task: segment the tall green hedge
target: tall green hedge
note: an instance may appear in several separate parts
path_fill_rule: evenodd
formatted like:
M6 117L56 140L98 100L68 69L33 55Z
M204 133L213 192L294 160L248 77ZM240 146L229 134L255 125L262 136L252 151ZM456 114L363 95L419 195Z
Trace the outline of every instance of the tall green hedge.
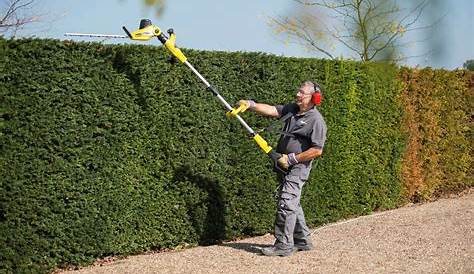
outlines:
M404 68L398 73L404 84L403 86L402 99L405 110L403 122L403 129L408 136L407 148L403 157L402 182L405 196L413 201L426 200L448 193L461 191L467 187L474 187L472 149L474 142L473 135L474 99L474 74L466 71L457 71L435 70L429 68L421 69L412 69Z
M139 252L188 244L207 244L246 235L262 234L272 230L274 214L273 192L277 185L269 160L257 147L238 123L225 117L223 108L184 65L168 63L168 53L159 47L130 45L120 46L47 40L0 40L0 150L1 154L0 213L0 270L10 272L46 272L59 266L88 264L98 257ZM315 168L304 190L302 203L310 225L317 225L346 217L394 207L402 201L401 162L407 137L400 131L403 112L396 67L382 64L279 57L258 53L231 53L184 50L190 61L231 104L243 98L274 104L292 101L299 83L308 79L320 82L325 88L322 111L328 126L328 139L323 156L314 163ZM267 127L271 120L244 112L245 120L255 129ZM278 136L263 132L264 137L275 146Z

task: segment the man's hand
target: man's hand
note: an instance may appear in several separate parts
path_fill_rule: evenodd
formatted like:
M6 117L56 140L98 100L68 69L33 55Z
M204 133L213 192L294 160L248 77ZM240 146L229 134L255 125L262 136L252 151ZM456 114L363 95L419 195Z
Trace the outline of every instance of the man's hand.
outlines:
M294 153L289 153L291 154L282 154L280 158L277 161L280 166L281 167L286 170L291 166L298 163L298 159L297 161L296 156Z

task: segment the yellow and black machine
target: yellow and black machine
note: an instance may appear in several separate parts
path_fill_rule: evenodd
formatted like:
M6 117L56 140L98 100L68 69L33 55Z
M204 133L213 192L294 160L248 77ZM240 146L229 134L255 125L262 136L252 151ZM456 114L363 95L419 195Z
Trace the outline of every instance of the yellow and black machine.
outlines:
M155 37L164 45L173 56L175 58L190 68L195 75L205 84L207 89L224 105L228 112L226 113L227 117L235 117L251 135L252 137L265 154L267 154L273 161L275 170L283 174L288 172L279 166L277 161L281 156L281 154L277 152L257 133L251 128L239 114L245 111L249 107L242 104L236 108L233 108L219 93L187 60L187 58L180 49L176 47L176 36L172 28L167 31L169 36L163 33L160 28L152 24L151 20L147 19L142 19L140 22L139 29L131 32L129 32L125 26L123 29L128 36L120 35L92 34L72 33L66 33L65 36L83 36L92 37L115 38L129 38L133 40L143 41L147 41Z

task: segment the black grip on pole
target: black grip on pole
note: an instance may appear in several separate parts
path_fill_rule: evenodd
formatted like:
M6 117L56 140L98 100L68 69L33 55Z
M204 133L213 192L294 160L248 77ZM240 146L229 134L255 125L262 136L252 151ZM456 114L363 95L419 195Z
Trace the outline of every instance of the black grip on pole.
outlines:
M288 171L280 167L278 163L278 159L281 158L281 154L272 149L267 155L271 158L274 164L274 170L284 176L288 174Z
M157 37L162 44L164 45L168 39L168 37L166 37L166 35L162 33L160 33Z
M130 39L132 39L132 35L131 34L124 25L122 28Z

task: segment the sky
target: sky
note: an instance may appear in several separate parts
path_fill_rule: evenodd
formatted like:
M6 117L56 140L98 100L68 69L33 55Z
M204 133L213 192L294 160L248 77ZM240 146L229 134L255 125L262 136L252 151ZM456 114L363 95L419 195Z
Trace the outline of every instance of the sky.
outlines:
M36 10L43 15L44 23L21 31L18 36L33 36L41 38L67 39L63 33L70 32L113 34L124 34L121 27L125 26L130 30L137 30L140 19L148 18L163 31L173 27L177 36L178 47L207 50L257 52L263 52L283 56L323 58L323 55L305 50L302 46L295 43L284 43L283 38L277 35L269 24L269 18L285 15L294 8L296 2L289 0L202 0L198 1L174 0L166 0L166 8L161 16L157 16L153 8L145 6L141 0L37 0ZM403 53L407 56L424 56L410 58L401 65L451 69L460 68L467 59L474 59L474 0L430 0L434 5L429 5L425 16L420 19L420 24L428 24L434 21L432 17L443 18L427 34L428 40L411 46ZM107 40L84 38L73 38L77 41L101 41L105 43L146 43L152 45L160 45L159 41L153 40L142 42L114 39ZM349 58L350 54L339 47L338 57ZM411 37L407 35L405 39L417 40L416 34ZM398 0L401 5L409 3L409 0Z

